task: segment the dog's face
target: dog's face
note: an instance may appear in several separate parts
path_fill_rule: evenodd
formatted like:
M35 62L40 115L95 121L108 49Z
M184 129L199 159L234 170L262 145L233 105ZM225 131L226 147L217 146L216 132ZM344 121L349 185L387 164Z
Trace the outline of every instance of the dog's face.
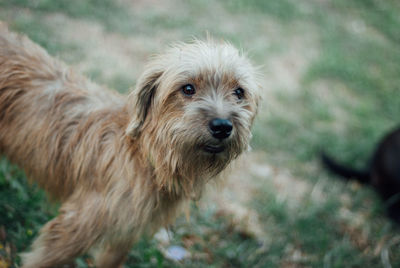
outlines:
M140 137L146 156L154 166L155 170L168 175L178 177L179 184L183 184L187 181L195 185L201 176L214 176L224 169L228 163L242 152L247 149L251 135L250 130L257 108L259 96L259 87L257 83L254 69L247 59L243 56L231 45L197 41L190 44L181 44L172 48L165 54L159 56L152 61L139 81L137 87L131 94L132 121L128 127L127 133L133 137ZM161 185L168 185L169 181L163 181Z

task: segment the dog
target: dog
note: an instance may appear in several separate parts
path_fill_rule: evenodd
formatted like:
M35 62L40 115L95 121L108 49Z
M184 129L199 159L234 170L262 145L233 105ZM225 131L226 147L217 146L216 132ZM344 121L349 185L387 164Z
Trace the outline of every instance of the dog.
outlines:
M379 194L385 202L388 215L395 223L400 224L400 128L397 128L386 135L378 144L366 168L361 170L354 169L338 163L331 157L324 153L321 154L322 163L329 171L346 179L354 179L364 184L370 184Z
M88 252L93 254L96 267L121 267L132 245L144 234L152 234L161 227L171 224L187 201L200 195L206 183L214 178L218 178L230 163L249 147L252 126L260 98L260 84L257 70L244 55L228 43L213 41L210 37L206 41L194 40L189 43L179 43L167 49L165 53L153 57L146 66L134 89L126 96L98 86L50 56L45 51L26 37L11 32L3 24L0 28L0 152L13 162L23 168L29 180L33 181L46 190L51 198L61 203L58 216L45 224L33 244L30 252L22 254L23 268L53 267L71 263L78 256Z

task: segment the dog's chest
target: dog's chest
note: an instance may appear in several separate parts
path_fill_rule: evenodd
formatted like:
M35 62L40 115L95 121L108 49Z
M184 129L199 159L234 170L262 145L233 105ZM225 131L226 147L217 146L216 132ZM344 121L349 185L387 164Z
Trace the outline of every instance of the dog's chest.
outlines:
M180 212L184 200L181 198L171 198L163 196L157 196L157 193L151 192L144 193L133 190L132 192L120 195L119 202L115 203L114 208L110 211L112 215L110 218L111 221L109 231L105 236L105 240L110 240L115 242L113 243L121 243L127 241L137 241L142 234L153 235L160 227L167 226L173 222Z

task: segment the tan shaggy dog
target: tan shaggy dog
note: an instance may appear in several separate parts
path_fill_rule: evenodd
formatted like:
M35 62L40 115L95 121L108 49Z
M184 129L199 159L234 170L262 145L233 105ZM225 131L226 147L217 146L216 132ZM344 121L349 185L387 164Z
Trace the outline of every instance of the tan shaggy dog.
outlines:
M257 110L259 91L254 69L247 59L232 46L222 42L209 41L175 45L161 55L154 57L146 67L136 86L129 96L123 96L96 85L48 55L43 49L26 38L9 32L4 25L0 27L0 152L22 167L29 179L36 182L54 198L62 203L58 216L46 224L33 244L31 252L23 254L23 268L52 267L70 263L79 255L93 249L96 267L121 267L133 243L144 233L151 235L162 226L168 225L174 220L184 203L200 193L206 182L220 174L232 160L248 148L251 126Z

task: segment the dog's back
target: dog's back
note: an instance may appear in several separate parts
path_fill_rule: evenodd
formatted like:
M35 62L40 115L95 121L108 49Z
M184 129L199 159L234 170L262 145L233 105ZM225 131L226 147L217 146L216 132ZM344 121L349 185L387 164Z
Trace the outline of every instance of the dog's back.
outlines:
M85 140L84 133L90 133L91 126L96 122L97 126L106 121L112 116L114 121L125 124L124 119L114 120L119 116L118 112L124 104L117 95L107 90L101 89L94 84L82 77L77 75L62 63L51 58L46 51L32 42L27 38L9 32L5 26L0 24L0 151L10 159L24 168L28 176L36 181L44 188L61 198L71 192L74 185L73 180L81 178L83 174L70 174L61 170L79 170L79 163L91 160L86 157L93 155L84 147ZM101 139L98 134L92 133L91 139ZM110 136L110 130L105 128L103 136ZM65 178L54 178L55 174L65 174Z
M400 194L400 129L399 127L385 136L377 147L377 148L373 156L371 170L371 184L378 189L384 199L388 199L396 195L399 196ZM397 197L398 201L400 205L400 198ZM400 209L399 211L399 218L400 216Z

